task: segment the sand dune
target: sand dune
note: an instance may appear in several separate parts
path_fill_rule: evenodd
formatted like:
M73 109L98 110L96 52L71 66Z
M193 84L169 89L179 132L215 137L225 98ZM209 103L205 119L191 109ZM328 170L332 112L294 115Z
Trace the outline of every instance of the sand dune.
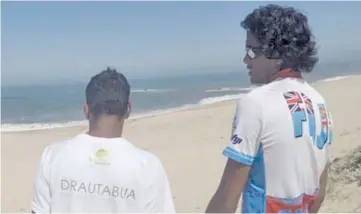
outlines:
M332 162L330 168L330 173L329 177L328 184L327 196L325 204L322 208L321 212L340 212L340 211L349 213L354 212L361 212L361 202L360 198L361 194L361 145L350 153L340 158L335 158ZM358 135L361 136L360 129Z

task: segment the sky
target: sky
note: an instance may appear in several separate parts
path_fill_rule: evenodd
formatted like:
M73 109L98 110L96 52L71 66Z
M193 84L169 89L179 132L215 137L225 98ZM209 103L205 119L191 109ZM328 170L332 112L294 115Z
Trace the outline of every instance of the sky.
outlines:
M191 74L195 72L207 72L243 68L240 58L244 56L245 32L240 26L240 21L251 11L261 5L273 3L295 7L308 16L310 25L320 48L320 61L342 57L346 58L356 52L361 53L360 33L361 2L262 2L258 1L246 2L137 2L40 2L5 2L1 1L1 59L2 85L21 85L51 83L59 83L69 81L87 81L90 76L109 65L116 68L131 78L143 78L175 74Z

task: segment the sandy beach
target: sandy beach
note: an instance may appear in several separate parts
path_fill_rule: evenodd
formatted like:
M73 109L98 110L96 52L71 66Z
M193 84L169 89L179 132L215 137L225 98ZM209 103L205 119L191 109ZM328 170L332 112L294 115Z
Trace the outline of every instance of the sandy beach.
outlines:
M159 156L165 166L170 181L177 212L204 212L207 205L218 184L226 159L221 155L223 148L227 145L231 129L231 123L237 101L226 101L218 103L207 105L157 116L135 119L127 121L125 132L125 137L141 148L149 150ZM334 135L334 140L331 151L331 173L329 177L328 196L320 212L361 212L361 140L361 75L338 80L318 83L316 87L324 96L332 114L335 126ZM6 133L1 133L1 159L2 163L1 180L1 212L29 212L34 180L38 162L44 147L50 144L73 136L86 130L88 127L72 127L33 131Z

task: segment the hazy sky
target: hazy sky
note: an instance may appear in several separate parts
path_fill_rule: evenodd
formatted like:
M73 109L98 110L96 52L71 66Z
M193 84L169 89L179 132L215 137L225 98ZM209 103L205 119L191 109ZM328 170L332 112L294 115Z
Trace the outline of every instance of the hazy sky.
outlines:
M61 82L71 80L81 81L108 65L114 66L125 73L130 77L142 77L162 75L166 72L171 73L203 71L208 72L206 68L243 68L240 58L244 55L245 32L240 26L240 22L247 14L260 5L264 5L271 2L1 2L2 22L2 85ZM345 56L352 51L361 50L360 36L361 2L280 2L279 4L297 7L309 17L309 21L320 46L321 61L330 57Z

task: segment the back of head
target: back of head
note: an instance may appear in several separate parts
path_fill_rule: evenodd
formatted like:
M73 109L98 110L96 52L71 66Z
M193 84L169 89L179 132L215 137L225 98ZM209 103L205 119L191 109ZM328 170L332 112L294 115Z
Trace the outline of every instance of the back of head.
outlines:
M241 23L242 27L250 32L259 41L261 50L267 59L278 59L282 60L282 69L287 68L291 68L295 71L310 73L318 61L316 43L315 39L309 26L307 17L296 9L291 7L284 7L272 4L268 5L259 7L249 14L246 17Z
M128 113L128 108L130 93L130 86L125 76L114 69L108 68L104 70L92 77L86 88L86 103L88 107L88 119L93 118L97 118L101 116L117 116L120 118L124 118Z

